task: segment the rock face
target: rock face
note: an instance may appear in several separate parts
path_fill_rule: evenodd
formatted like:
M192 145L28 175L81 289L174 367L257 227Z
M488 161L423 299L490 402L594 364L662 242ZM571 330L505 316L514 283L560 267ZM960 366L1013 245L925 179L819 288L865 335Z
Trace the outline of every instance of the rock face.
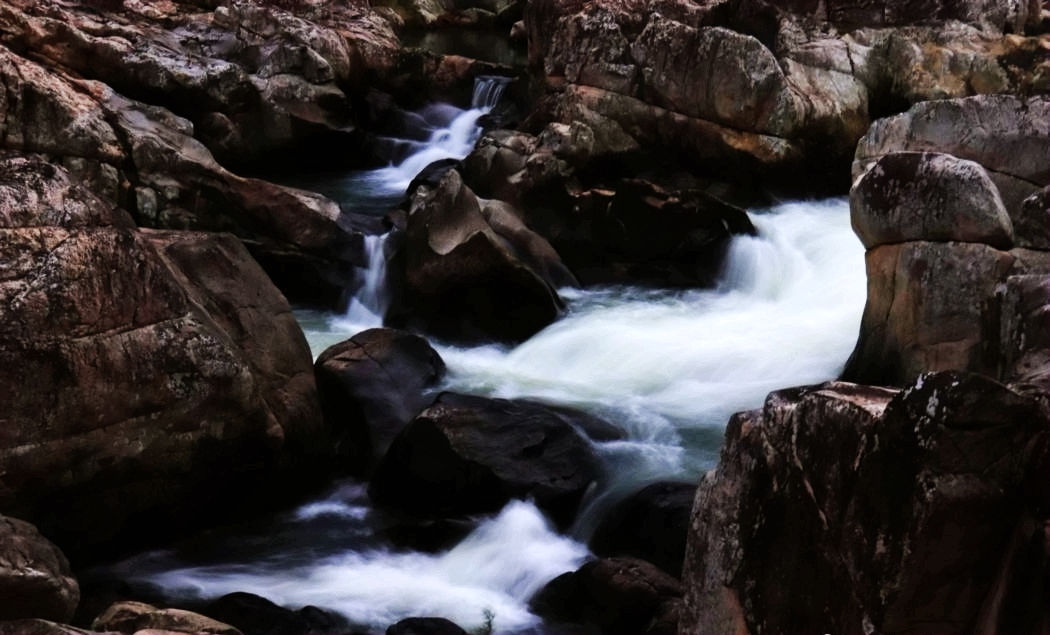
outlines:
M588 442L574 427L564 412L526 401L512 401L443 393L396 438L375 472L368 492L377 505L396 508L417 516L447 516L496 511L512 498L530 497L561 526L566 526L573 518L582 495L597 474L597 459Z
M771 393L763 409L733 416L718 469L702 481L694 509L683 578L686 591L681 632L697 633L756 632L1031 632L1046 622L1046 605L1038 579L1045 575L1049 419L1038 403L986 377L940 372L924 375L904 392L835 382Z
M1048 144L1049 99L998 96L925 103L900 116L877 122L858 147L854 170L859 174L851 193L851 211L854 227L867 248L868 298L858 344L843 373L845 380L902 386L924 371L957 369L978 372L1009 382L1022 381L1034 388L1050 386L1048 373L1035 370L1046 341L1036 334L1037 315L1047 312L1045 287L1050 286L1050 261L1044 232L1048 216L1042 192L1050 181L1050 162L1042 148Z
M127 215L73 183L63 170L33 159L14 158L0 163L0 243L6 265L0 290L0 391L9 397L2 414L0 510L31 520L74 556L117 537L148 536L155 538L205 522L209 516L274 501L327 464L328 440L321 417L307 344L286 302L236 239L228 235L134 230Z
M685 550L685 543L696 486L688 483L658 482L647 486L636 492L617 505L599 525L590 541L589 546L595 554L602 556L629 556L649 561L674 577L680 576Z
M634 633L652 635L672 635L677 633L677 617L682 588L678 581L648 562L631 558L607 558L589 562L576 571L559 576L538 592L530 603L530 608L539 615L557 623L579 624L597 627L599 633Z
M77 582L73 576L65 556L58 548L41 535L33 525L17 519L0 516L0 621L36 618L65 622L71 619L79 601L80 594Z
M439 355L422 337L391 329L369 329L325 350L315 362L315 374L327 425L342 439L336 453L348 456L349 468L356 473L368 473L386 452L394 438L431 401L425 393L444 376L445 366Z
M661 147L728 174L744 171L798 190L797 174L808 174L811 189L818 174L827 169L825 184L840 188L846 177L839 167L874 118L897 112L918 101L979 94L1046 90L1037 37L1003 36L1039 24L1039 10L1028 3L924 3L908 7L856 2L833 3L724 0L696 4L671 0L595 0L575 2L544 0L527 3L524 25L528 33L530 62L549 90L545 119L565 124L584 122L599 135L632 138L639 147Z
M405 322L417 325L439 336L461 340L493 339L522 341L554 320L560 312L561 304L556 288L577 283L547 241L527 228L513 208L506 203L479 199L463 182L458 171L446 172L436 189L419 188L414 198L401 251L403 297L401 306L392 309L389 319L395 323Z

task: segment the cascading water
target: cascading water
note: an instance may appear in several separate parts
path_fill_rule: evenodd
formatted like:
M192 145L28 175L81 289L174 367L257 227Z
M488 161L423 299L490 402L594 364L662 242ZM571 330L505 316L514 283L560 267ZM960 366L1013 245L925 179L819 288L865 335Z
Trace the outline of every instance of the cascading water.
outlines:
M234 590L253 592L294 608L310 603L342 612L356 624L379 630L409 615L444 615L469 630L491 625L499 633L543 632L538 619L527 611L528 598L545 582L578 566L588 553L579 540L586 538L611 503L655 479L689 480L715 464L727 417L736 410L758 407L769 390L835 377L854 344L865 297L863 249L850 228L847 202L787 203L752 215L759 236L733 238L719 288L711 290L663 291L624 287L565 292L570 309L565 317L516 348L437 346L450 369L446 389L507 397L528 397L589 410L617 423L628 433L626 440L596 444L608 468L599 488L586 503L569 538L554 532L534 505L517 501L481 524L452 550L433 555L398 550L382 540L382 514L370 508L362 486L349 485L262 528L219 540L205 558L180 551L147 554L122 564L120 579L157 585L167 596L211 598ZM315 353L352 333L332 321L305 325Z
M381 201L386 201L388 207L401 197L413 179L431 163L444 159L462 159L469 154L481 133L477 120L491 111L499 102L511 78L499 76L478 76L474 84L471 107L465 111L446 104L432 105L406 118L420 131L429 131L428 141L422 144L402 139L395 140L414 151L397 164L352 175L347 179L349 187L354 188L357 196L364 190L377 200L366 205L366 209L376 208L385 212ZM336 320L335 328L342 331L357 331L381 325L389 302L389 294L386 287L386 235L365 237L365 251L369 261L366 268L358 270L354 286L356 290L345 315Z

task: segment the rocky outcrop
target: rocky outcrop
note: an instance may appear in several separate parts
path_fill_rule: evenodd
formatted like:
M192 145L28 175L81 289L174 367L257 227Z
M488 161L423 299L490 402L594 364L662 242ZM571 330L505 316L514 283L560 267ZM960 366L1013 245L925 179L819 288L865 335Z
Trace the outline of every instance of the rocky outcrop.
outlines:
M116 538L153 540L253 507L273 504L326 466L329 447L319 408L308 346L286 302L237 240L230 235L134 230L127 214L73 184L65 171L37 160L14 158L0 164L0 244L5 264L0 289L0 392L9 396L2 414L0 510L34 522L71 555L82 556Z
M808 174L810 188L820 187L812 178L826 170L824 187L841 187L847 177L840 167L873 118L897 112L918 101L985 93L1047 91L1045 65L1037 51L1045 45L1041 38L1003 34L1039 24L1039 9L1016 3L928 3L905 8L865 3L767 2L763 0L727 0L697 4L665 0L593 0L586 2L530 1L525 12L531 65L544 79L550 96L543 117L567 124L580 120L606 134L627 136L643 147L669 148L726 175L745 170L781 187L799 189L797 174Z
M0 621L38 618L63 622L72 618L80 597L79 586L71 571L65 555L53 544L41 535L34 525L17 519L0 516Z
M1050 426L1047 411L1034 400L980 375L941 373L923 375L903 392L836 382L771 393L763 409L736 415L730 421L719 467L701 482L694 508L683 577L686 590L681 632L697 633L756 632L1034 632L1046 623L1045 570L1048 491L1045 484Z
M415 516L449 516L496 511L513 498L531 498L562 527L567 526L573 518L582 495L597 475L597 458L589 443L573 424L572 416L587 418L584 414L552 409L533 402L483 398L444 392L396 438L377 468L369 487L369 494L376 504L401 510Z
M649 561L674 577L680 577L691 510L696 488L693 484L673 482L657 482L649 485L632 494L614 507L598 526L589 543L591 550L599 556L629 556Z
M0 9L1 43L16 51L29 51L46 66L71 71L82 77L102 81L124 95L172 110L194 122L200 139L227 165L322 160L345 161L345 148L358 144L352 102L343 89L365 90L368 73L389 69L397 59L398 40L386 22L367 9L346 7L317 13L314 21L258 3L239 1L224 2L212 11L181 3L168 3L146 11L120 3L104 12L74 5L44 5L26 0L17 0Z
M523 340L558 317L562 304L556 289L577 283L548 242L527 228L513 207L500 201L479 199L463 182L458 171L446 172L436 189L420 188L415 193L401 247L399 281L403 293L401 305L391 309L387 319L395 324L404 323L421 327L438 336L460 340L498 339L503 340Z
M586 563L579 570L561 575L553 580L536 594L530 602L530 609L553 623L583 625L596 628L598 633L634 633L650 635L673 635L678 632L677 623L682 588L678 581L648 562L631 558L605 558Z
M143 631L154 631L216 635L242 635L241 631L229 625L189 611L171 608L163 609L144 603L127 601L117 603L111 606L93 622L92 628L98 631L106 631L122 633L129 635Z
M0 106L4 112L0 147L15 151L39 153L62 165L97 193L132 212L140 225L157 228L229 231L242 239L282 287L299 292L299 298L336 303L352 265L361 260L361 236L353 232L334 203L316 194L277 186L264 181L239 177L223 169L192 135L193 125L169 111L127 99L103 84L65 77L0 47Z
M336 453L347 456L347 468L354 473L367 474L386 452L396 435L432 401L426 394L444 375L445 366L439 355L422 337L391 329L369 329L325 350L315 362L315 374L327 425L340 439Z
M923 371L956 369L978 372L1009 382L1019 381L1044 393L1050 379L1037 360L1045 358L1046 340L1037 334L1039 317L1047 311L1045 287L1050 286L1050 262L1044 230L1048 216L1042 192L1050 181L1050 162L1044 150L1050 139L1047 123L1050 110L1049 99L996 96L925 103L898 117L877 122L858 147L854 169L859 175L850 194L853 226L867 248L868 298L857 346L843 373L845 380L903 386Z

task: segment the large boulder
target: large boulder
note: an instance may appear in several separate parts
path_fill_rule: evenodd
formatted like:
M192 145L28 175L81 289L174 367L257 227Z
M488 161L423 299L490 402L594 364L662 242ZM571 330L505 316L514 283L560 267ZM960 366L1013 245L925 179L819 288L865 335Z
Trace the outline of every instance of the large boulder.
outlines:
M1046 600L1030 591L1046 573L1045 524L1047 516L1048 418L1037 402L983 376L942 373L924 375L904 392L839 383L772 392L762 410L738 414L730 422L719 468L702 481L694 508L683 577L686 590L681 632L698 633L755 632L1029 632L1046 622Z
M1050 180L1050 162L1042 148L1050 141L1050 99L991 96L934 102L917 106L905 114L875 123L858 146L854 169L858 175L851 193L852 224L867 248L868 296L858 343L843 372L844 380L902 386L924 371L968 370L1033 387L1050 385L1050 371L1038 372L1048 346L1032 329L1048 305L1044 287L1050 284L1050 259L1047 254L1045 189Z
M389 314L390 321L413 324L442 337L465 340L477 339L523 340L549 324L559 315L562 305L556 290L562 286L575 285L576 281L547 241L527 228L513 207L500 201L479 199L463 182L458 172L451 169L435 189L419 187L413 200L401 251L401 271L402 303Z
M81 556L119 536L127 540L153 540L253 507L271 505L324 471L330 450L317 399L309 349L288 304L237 240L229 235L134 230L127 215L73 183L63 170L34 159L6 159L0 168L0 244L6 266L0 291L0 391L9 396L2 416L0 511L31 520L72 555Z
M53 544L41 535L34 525L17 519L0 516L0 621L36 618L66 622L72 618L80 597L79 586L71 571L65 555Z
M632 633L651 635L672 635L677 633L677 619L682 588L678 580L648 562L631 558L604 558L586 563L579 570L561 575L550 582L530 600L530 609L553 623L587 625L603 634Z
M377 468L369 488L369 494L376 504L401 510L416 516L447 516L496 511L513 498L531 498L561 526L569 525L585 491L597 475L597 458L590 444L573 423L573 418L586 416L525 401L513 401L444 393L403 430Z
M235 592L218 598L200 610L201 614L237 628L247 635L344 635L348 628L345 618L312 606L303 607L298 610L293 610L279 606L263 597L243 592Z
M325 350L315 362L315 374L327 425L341 438L338 453L347 456L349 470L358 473L368 473L386 452L394 438L431 400L426 393L444 376L445 366L439 355L422 337L396 330L376 328L364 331Z

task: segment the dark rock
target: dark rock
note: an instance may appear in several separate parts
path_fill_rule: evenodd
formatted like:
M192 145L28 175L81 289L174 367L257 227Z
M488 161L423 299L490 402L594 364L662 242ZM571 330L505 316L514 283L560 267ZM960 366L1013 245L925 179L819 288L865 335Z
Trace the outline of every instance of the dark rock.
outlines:
M146 537L154 541L229 513L273 503L321 475L327 465L328 441L317 400L308 346L286 302L236 239L228 235L135 231L108 204L71 183L62 171L12 158L0 165L5 200L0 218L0 260L9 263L0 293L0 391L7 395L0 453L0 510L31 520L75 557L120 536L123 548ZM16 191L37 206L28 210L17 205ZM46 196L47 180L56 188Z
M590 549L599 556L630 556L651 562L673 576L680 576L685 550L685 543L696 486L691 484L671 482L662 482L649 485L634 493L615 506L601 522L590 541Z
M576 282L547 241L528 229L511 206L498 201L481 201L463 183L457 171L448 171L435 190L417 190L403 241L403 306L392 309L389 318L392 323L406 322L443 337L461 340L484 339L523 340L555 320L562 305L555 289Z
M670 624L682 594L682 587L678 581L648 562L631 558L605 558L586 563L579 570L557 577L537 593L530 602L530 609L547 620L557 623L580 624L597 627L599 633L674 633L676 624Z
M1031 605L1030 585L1046 573L1019 562L1016 555L1043 537L1041 524L1048 511L1039 470L1046 470L1044 449L1050 422L1036 401L982 376L952 373L923 374L912 387L900 392L840 383L771 393L763 410L733 416L718 470L702 481L694 508L683 579L686 590L683 632L889 632L973 633L979 624L994 625L989 632L1000 632L1003 624L1026 625L1016 630L1023 633L1046 618L1046 605ZM1017 606L1024 614L1010 614L1008 606Z
M356 473L367 473L386 452L392 440L431 400L426 396L427 389L435 385L445 373L445 366L437 352L421 337L391 329L369 329L325 350L315 362L315 373L322 406L328 426L339 439L336 452L348 458L348 469Z
M415 176L409 184L405 192L410 198L419 186L426 186L432 189L438 186L441 180L448 171L456 168L460 163L460 160L449 158L435 161L427 165L420 173Z
M250 593L237 592L223 596L201 609L202 614L235 627L246 635L334 635L348 632L348 623L339 616L317 608L310 606L295 611L281 607L266 599Z
M536 403L443 393L398 436L377 468L369 489L370 496L379 505L395 508L419 516L446 516L496 511L512 498L530 497L562 527L572 520L581 497L596 475L597 459L588 442L562 416Z
M0 621L0 635L107 635L63 624L41 619L21 619L9 621Z
M66 622L72 618L80 597L79 587L62 552L39 533L33 525L17 519L0 516L0 621L37 618Z
M467 635L466 631L448 619L437 617L416 617L404 619L389 627L386 631L386 635Z

